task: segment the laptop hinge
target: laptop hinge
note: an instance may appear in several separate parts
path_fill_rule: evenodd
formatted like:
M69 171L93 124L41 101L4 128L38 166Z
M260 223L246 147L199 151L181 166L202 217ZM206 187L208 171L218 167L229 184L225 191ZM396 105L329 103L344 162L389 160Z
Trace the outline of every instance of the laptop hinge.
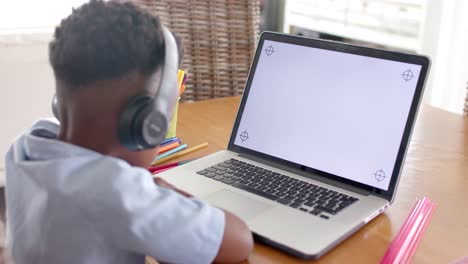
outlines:
M308 172L305 172L297 169L293 169L287 166L257 157L250 155L242 153L234 152L241 157L251 160L282 170L313 180L316 180L320 182L340 188L353 192L366 196L371 195L376 195L370 191L361 189L338 181L329 179L319 175Z

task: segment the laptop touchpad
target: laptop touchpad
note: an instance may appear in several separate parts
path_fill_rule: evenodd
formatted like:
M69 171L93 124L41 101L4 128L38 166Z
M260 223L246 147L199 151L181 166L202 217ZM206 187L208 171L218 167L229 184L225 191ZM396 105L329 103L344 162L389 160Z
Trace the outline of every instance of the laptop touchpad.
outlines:
M273 207L273 206L251 198L245 195L228 190L224 189L203 197L203 199L213 205L227 210L233 213L239 217L244 220L249 220L259 215L269 209Z

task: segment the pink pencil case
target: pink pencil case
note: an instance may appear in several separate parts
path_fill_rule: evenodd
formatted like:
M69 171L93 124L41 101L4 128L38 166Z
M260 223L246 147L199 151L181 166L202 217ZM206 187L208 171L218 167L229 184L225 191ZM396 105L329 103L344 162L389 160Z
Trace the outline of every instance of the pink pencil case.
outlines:
M419 244L423 234L429 223L433 215L435 208L435 204L425 197L416 202L409 215L397 235L391 243L380 263L382 264L409 263L410 260Z

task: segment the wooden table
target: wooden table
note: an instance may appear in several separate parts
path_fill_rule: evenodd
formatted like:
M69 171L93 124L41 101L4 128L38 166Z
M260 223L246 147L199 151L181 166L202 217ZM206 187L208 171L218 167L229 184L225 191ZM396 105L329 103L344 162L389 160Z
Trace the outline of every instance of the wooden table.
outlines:
M312 263L378 263L418 197L427 196L438 204L433 218L413 259L413 263L447 263L468 254L468 118L457 115L427 106L423 106L420 111L407 156L394 204L383 214L317 261L308 261ZM227 98L180 104L177 133L187 144L193 145L208 141L210 146L181 159L200 157L226 148L240 101L239 97ZM295 263L306 262L288 255L268 246L256 243L254 251L247 261L251 263Z

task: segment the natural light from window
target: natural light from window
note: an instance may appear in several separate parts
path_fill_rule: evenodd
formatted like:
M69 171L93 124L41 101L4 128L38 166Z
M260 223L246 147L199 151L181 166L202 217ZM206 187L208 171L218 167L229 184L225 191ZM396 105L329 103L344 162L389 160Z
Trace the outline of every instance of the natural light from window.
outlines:
M61 20L64 17L71 13L73 7L77 7L88 1L86 0L13 0L0 0L0 34L48 33L53 31L55 27Z

